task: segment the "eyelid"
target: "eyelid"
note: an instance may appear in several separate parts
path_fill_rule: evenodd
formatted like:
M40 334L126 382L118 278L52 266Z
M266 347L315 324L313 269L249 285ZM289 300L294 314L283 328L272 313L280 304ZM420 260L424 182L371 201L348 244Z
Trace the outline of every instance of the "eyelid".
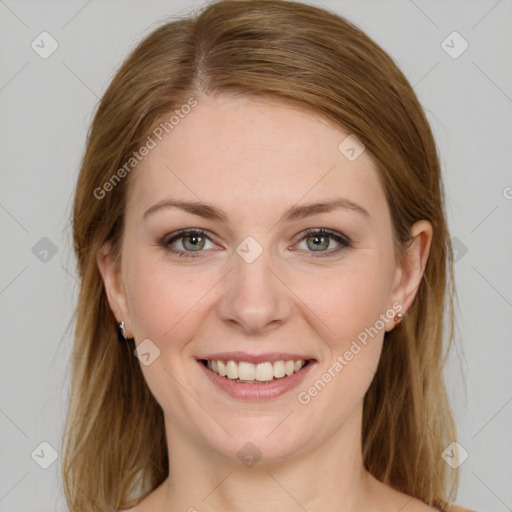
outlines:
M217 245L212 238L212 236L205 230L201 228L186 228L165 235L161 238L160 243L165 249L172 253L174 251L170 249L170 244L175 241L183 238L188 235L198 235L208 240ZM207 252L203 250L197 251L186 251L176 250L176 252L192 254L196 253Z
M304 251L308 257L327 257L337 255L341 250L352 248L353 244L352 240L346 235L338 231L325 228L310 228L303 231L296 236L296 242L293 244L296 245L304 240L309 236L313 235L326 236L336 241L341 246L327 251ZM213 243L216 243L205 229L197 228L185 228L169 234L162 237L159 243L169 253L190 258L205 257L204 253L210 252L212 250L185 251L171 248L170 243L180 239L190 234L196 234L207 239Z
M346 235L338 231L327 228L310 228L305 230L297 235L298 241L302 241L305 238L310 235L322 235L329 236L334 239L340 243L348 246L353 244L352 240Z
M343 250L350 249L353 247L353 241L346 235L338 231L327 228L310 228L297 235L298 241L293 245L296 245L305 240L310 235L326 236L336 241L340 245L333 249L325 251L304 251L306 257L318 258L336 256Z

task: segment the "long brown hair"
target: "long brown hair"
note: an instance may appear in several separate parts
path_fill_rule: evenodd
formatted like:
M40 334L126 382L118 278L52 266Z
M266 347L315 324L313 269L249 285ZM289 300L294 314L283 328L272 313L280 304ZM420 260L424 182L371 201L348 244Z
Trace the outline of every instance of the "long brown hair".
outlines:
M110 311L95 257L97 249L108 240L119 258L126 193L133 171L123 173L123 179L111 180L162 120L198 93L255 95L287 101L309 109L360 139L376 163L391 213L398 258L409 240L412 223L426 218L434 228L428 264L414 301L401 327L387 333L377 372L364 400L362 442L365 468L381 481L428 504L448 510L458 484L458 471L450 469L440 456L444 448L455 439L455 430L443 379L443 367L454 336L454 284L450 241L445 218L442 179L436 147L427 119L408 81L390 58L377 44L350 22L323 9L283 0L223 0L210 4L194 15L167 22L141 41L119 69L99 104L90 130L76 188L73 216L74 247L81 286L77 308L70 402L63 445L62 469L67 502L72 511L110 511L130 507L158 486L169 475L163 412L150 392L133 352L134 342L119 344L114 316Z

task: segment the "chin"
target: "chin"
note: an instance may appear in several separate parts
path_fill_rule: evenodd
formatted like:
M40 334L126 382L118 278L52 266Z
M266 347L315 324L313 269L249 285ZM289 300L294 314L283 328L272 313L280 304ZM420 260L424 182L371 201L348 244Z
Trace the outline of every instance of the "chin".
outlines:
M283 421L286 415L267 416L258 418L237 418L223 424L233 437L231 437L224 432L217 436L211 436L211 430L206 434L210 434L204 437L204 442L222 457L240 462L249 468L253 465L272 464L288 459L304 451L311 440L311 432L297 423L297 418L291 419L296 415L292 413L289 417Z

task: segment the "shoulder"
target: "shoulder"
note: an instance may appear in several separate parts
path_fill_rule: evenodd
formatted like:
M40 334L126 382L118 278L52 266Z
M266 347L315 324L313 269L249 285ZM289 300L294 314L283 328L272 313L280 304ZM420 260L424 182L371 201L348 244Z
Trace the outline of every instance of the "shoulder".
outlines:
M372 475L368 474L370 485L372 487L374 496L376 496L381 504L381 510L395 510L399 509L402 512L477 512L477 511L459 506L453 503L446 503L444 508L429 505L423 501L402 492L384 483L377 479Z
M466 508L463 507L458 505L452 504L450 509L449 512L478 512L474 510Z
M447 512L478 512L473 509L469 509L455 504L450 504L450 508ZM423 512L432 511L433 509L427 505L422 502L416 502L420 506L416 510ZM137 507L134 507L129 509L125 509L118 512L135 512ZM440 509L435 509L436 511Z
M412 512L477 512L477 511L453 504L454 503L448 505L448 508L443 509L439 508L434 508L418 500L413 500L407 505L410 505L410 508L405 507L407 508L403 511Z
M467 508L451 503L447 504L446 508L440 508L428 505L424 502L409 496L409 501L399 509L403 512L477 512L476 510Z

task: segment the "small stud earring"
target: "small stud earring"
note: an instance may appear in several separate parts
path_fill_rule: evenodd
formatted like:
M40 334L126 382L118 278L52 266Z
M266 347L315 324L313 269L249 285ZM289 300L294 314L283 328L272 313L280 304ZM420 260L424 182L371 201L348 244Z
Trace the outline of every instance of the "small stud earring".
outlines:
M118 329L121 336L124 341L127 341L126 329L125 326L124 321L122 321L118 323Z
M394 322L398 324L400 324L405 317L405 315L401 312L399 312L394 318Z

